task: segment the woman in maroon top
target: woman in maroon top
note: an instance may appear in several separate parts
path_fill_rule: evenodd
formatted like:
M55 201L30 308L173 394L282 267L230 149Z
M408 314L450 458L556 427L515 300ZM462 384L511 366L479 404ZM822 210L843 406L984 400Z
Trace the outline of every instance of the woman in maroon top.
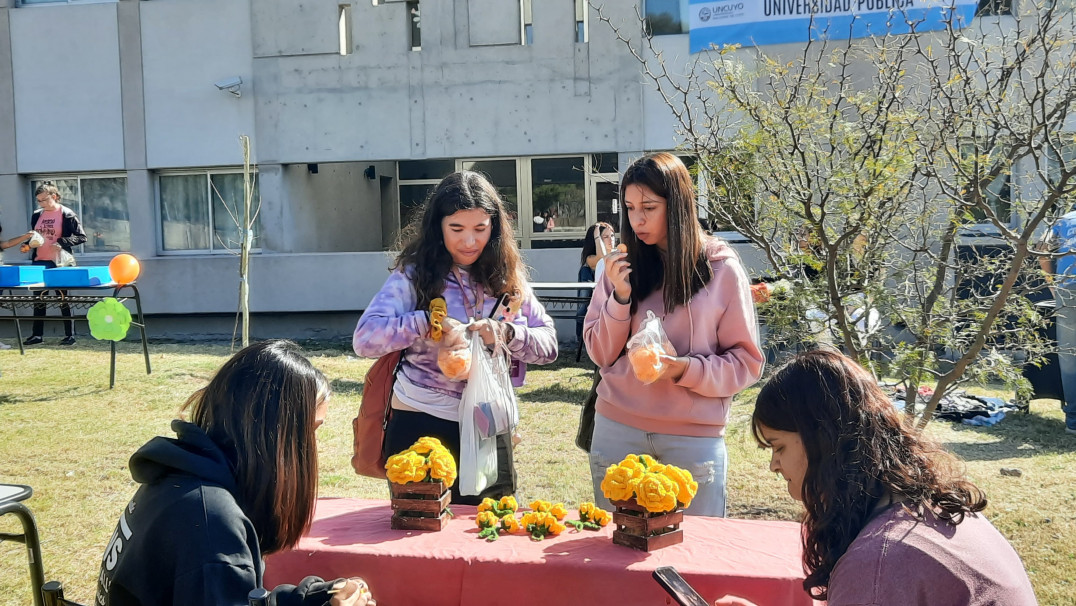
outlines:
M785 478L791 496L805 505L803 542L806 577L804 587L815 599L828 600L829 606L871 606L887 604L907 606L1033 605L1036 599L1021 560L1003 536L980 513L988 504L981 490L963 477L955 457L914 429L877 385L876 379L854 361L834 351L819 350L802 354L775 373L758 394L752 421L755 438L761 446L773 449L770 468Z

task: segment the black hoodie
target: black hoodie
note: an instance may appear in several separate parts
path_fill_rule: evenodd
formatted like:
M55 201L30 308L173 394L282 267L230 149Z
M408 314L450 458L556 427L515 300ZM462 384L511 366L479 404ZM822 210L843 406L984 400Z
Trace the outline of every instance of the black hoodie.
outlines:
M130 457L131 477L141 485L123 512L103 556L95 603L99 606L246 606L248 592L261 586L264 567L255 528L239 505L236 482L225 454L198 426L178 420L171 422L178 439L155 437ZM298 587L287 585L274 589L272 603L281 606L307 606L327 604L332 583L308 576Z

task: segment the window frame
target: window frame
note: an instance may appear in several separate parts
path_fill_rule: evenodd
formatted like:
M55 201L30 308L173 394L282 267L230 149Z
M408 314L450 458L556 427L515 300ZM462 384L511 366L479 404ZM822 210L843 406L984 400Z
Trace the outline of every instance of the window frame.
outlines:
M413 179L400 179L400 163L417 161L452 160L455 171L463 170L464 163L477 162L514 161L516 173L517 207L516 239L522 249L532 248L534 242L543 241L581 240L585 235L586 229L597 220L597 182L603 180L619 185L620 173L594 173L594 153L590 152L568 154L553 154L529 156L472 156L452 158L407 159L396 161L397 219L400 224L399 229L405 229L400 202L399 188L406 186L435 186L443 178ZM533 216L533 196L532 161L559 158L582 158L584 169L583 181L585 225L576 230L551 233L534 231L530 220ZM619 231L619 225L614 227Z
M679 5L681 31L677 32L672 32L652 33L652 29L650 21L650 16L647 10L648 0L643 0L642 11L642 24L644 35L653 36L687 35L690 31L690 5L689 0L677 0Z
M31 185L29 195L30 212L28 216L31 220L34 212L39 208L34 195L34 182L49 181L74 180L78 181L78 208L73 210L81 223L88 240L93 237L92 230L88 231L87 225L84 221L84 205L82 181L96 179L111 179L122 178L124 182L125 197L127 197L128 229L130 233L130 200L128 196L129 179L127 173L122 171L108 171L99 173L73 173L35 174L27 175L27 181ZM97 260L108 259L122 252L129 252L130 244L127 250L122 249L118 251L85 251L85 244L81 244L73 248L72 253L79 259Z
M40 6L47 6L59 4L66 4L70 5L83 4L116 3L120 0L47 0L40 2L29 3L24 0L17 0L16 5L17 8L30 8Z
M1019 219L1018 215L1017 198L1013 185L1014 181L1014 171L1017 167L1017 162L1007 161L1007 170L1009 186L1008 207L1009 216L1005 224L1010 227L1017 225ZM985 216L983 219L962 229L960 235L962 237L984 237L991 238L999 235L997 228ZM969 146L974 154L979 154L987 142L983 137L968 136L959 138L956 142L958 157L962 163L966 158L965 151ZM990 170L990 166L980 170ZM994 208L995 215L999 209ZM1000 175L994 179L1002 177Z
M227 248L216 248L216 240L214 230L214 196L211 184L212 175L243 175L243 167L219 167L200 169L181 169L157 171L154 175L155 218L156 246L158 256L179 256L234 255L238 254L238 250L231 250ZM211 249L175 249L169 250L165 248L162 204L160 179L163 177L204 175L207 194L209 238ZM256 192L260 192L260 185L257 180L258 170L252 164L251 169L255 182ZM257 238L250 251L252 253L261 253L262 249L259 244L261 238ZM260 193L256 193L256 197L260 197ZM255 220L260 222L260 217ZM260 237L265 237L263 232Z

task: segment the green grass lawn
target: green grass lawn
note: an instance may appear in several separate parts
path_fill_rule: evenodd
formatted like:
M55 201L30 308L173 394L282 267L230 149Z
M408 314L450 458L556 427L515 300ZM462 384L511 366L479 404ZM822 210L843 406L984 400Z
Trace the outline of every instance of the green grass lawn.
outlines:
M38 519L47 579L63 580L68 597L90 605L100 559L120 511L136 489L127 470L127 458L153 435L169 434L169 423L187 397L205 382L230 353L228 347L208 345L151 345L154 374L146 376L138 345L121 343L116 388L108 390L108 348L86 337L74 347L37 346L20 357L17 349L0 352L0 482L30 484L35 492L28 504ZM928 430L967 461L968 476L986 490L990 503L986 513L1022 556L1042 605L1076 605L1076 436L1065 435L1057 401L1033 401L1031 415L1012 415L994 428L976 428L935 421ZM522 504L538 498L574 505L591 498L585 455L573 443L580 405L589 388L590 367L559 362L549 367L532 367L520 394L523 441L516 450ZM319 432L321 496L387 497L382 482L356 476L350 468L351 420L358 407L363 376L371 364L342 349L309 346L306 353L330 377L335 391L326 425ZM729 494L730 516L794 520L800 508L786 494L785 484L767 471L768 453L755 447L748 426L755 390L749 390L735 404L727 438L730 453ZM0 545L0 605L31 605L23 546L8 542ZM0 520L0 531L18 531L14 519ZM1001 467L1020 468L1021 477L1001 476Z

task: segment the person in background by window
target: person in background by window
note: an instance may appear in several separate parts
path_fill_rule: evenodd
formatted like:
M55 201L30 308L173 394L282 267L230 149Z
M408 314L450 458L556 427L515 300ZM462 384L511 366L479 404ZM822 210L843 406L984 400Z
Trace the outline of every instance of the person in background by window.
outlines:
M672 154L658 153L642 157L625 170L620 191L624 209L620 233L626 252L614 251L605 257L605 274L597 284L584 321L584 341L591 359L600 367L590 464L596 502L611 507L600 488L607 468L630 454L647 454L666 464L687 469L698 483L698 492L685 514L724 517L726 510L726 470L727 450L724 437L733 397L759 379L766 359L759 346L758 327L748 278L739 257L728 243L703 233L697 219L696 198L691 177L683 162ZM636 375L624 351L629 338L639 331L649 311L660 318L675 355L662 352L655 381L644 383Z
M34 232L29 232L5 241L0 240L0 251L22 244L29 240L32 236ZM0 342L0 350L4 350L11 349L11 346L3 342ZM0 265L3 265L3 259L1 254L0 257ZM0 226L0 235L2 235L2 226Z
M988 502L980 490L962 476L957 459L912 426L879 387L876 378L849 358L833 350L821 349L801 354L776 372L758 393L752 418L752 432L759 445L772 450L770 469L785 479L790 497L804 504L803 530L804 588L815 600L828 600L828 606L888 605L915 606L1031 606L1037 602L1024 566L1014 549L982 513Z
M600 277L599 268L605 266L602 262L605 255L612 251L615 246L615 235L612 226L604 222L597 222L588 229L584 238L581 254L581 264L577 277L577 282L596 282ZM582 339L584 318L587 310L587 305L579 305L576 316L576 330L577 338ZM582 289L577 294L581 297L587 297L591 295L592 289Z
M32 231L20 235L5 241L0 240L0 250L5 250L24 243L31 239L33 233ZM2 226L0 226L0 235L2 235ZM2 264L2 257L0 257L0 264Z
M32 249L28 244L23 244L21 251L30 253L33 265L42 265L47 269L56 267L63 254L73 254L73 248L85 242L87 238L79 220L73 211L60 203L60 192L53 182L45 181L36 188L34 194L39 208L32 214L30 229L37 232L45 239L41 246ZM46 316L46 307L43 303L34 305L34 321L32 327L32 335L24 341L24 345L35 345L43 342L44 322L38 318ZM69 319L64 322L65 338L59 343L63 345L72 345L76 342L71 309L68 304L60 304L61 315ZM62 297L67 294L67 290L58 290ZM41 291L42 296L49 291Z
M1058 363L1063 393L1062 408L1065 414L1065 431L1076 436L1076 209L1060 217L1045 233L1043 238L1036 247L1040 252L1060 253L1060 257L1039 256L1040 267L1045 272L1055 298L1055 321L1058 351Z

